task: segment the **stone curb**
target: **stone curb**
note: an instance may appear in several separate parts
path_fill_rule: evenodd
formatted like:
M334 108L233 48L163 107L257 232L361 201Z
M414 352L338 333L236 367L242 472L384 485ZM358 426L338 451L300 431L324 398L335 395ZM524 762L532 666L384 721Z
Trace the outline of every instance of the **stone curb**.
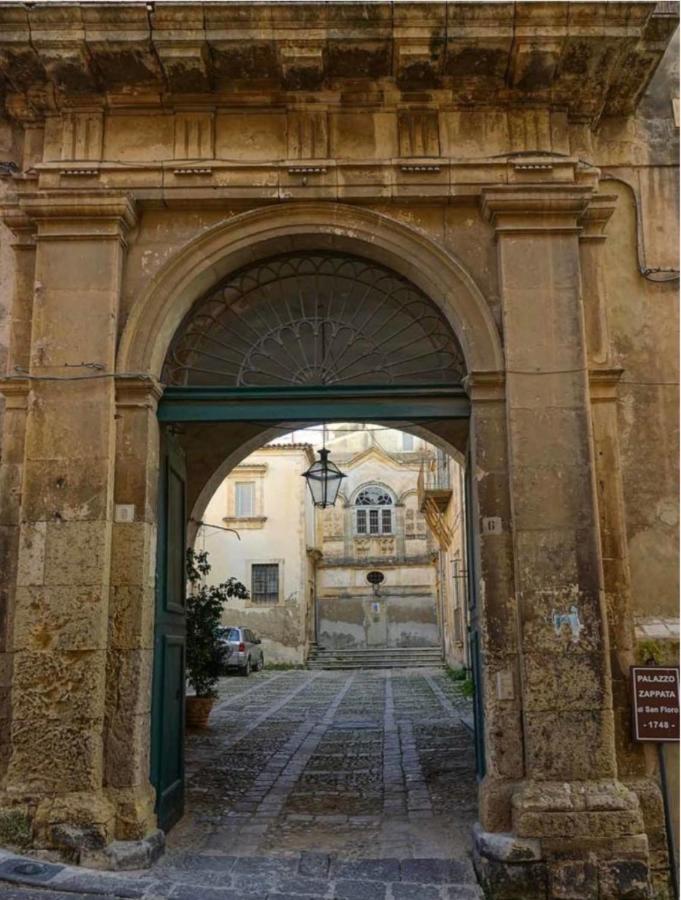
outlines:
M466 864L459 861L439 859L379 859L345 860L319 853L305 853L297 859L230 858L233 870L228 866L219 872L226 882L223 886L214 881L168 879L168 872L158 873L157 877L143 877L140 873L126 876L89 868L48 862L0 850L0 885L31 887L79 896L152 900L171 897L180 900L191 893L192 898L201 896L224 900L240 897L248 883L248 896L255 900L266 897L311 900L311 890L315 897L339 896L351 900L381 900L390 895L389 882L395 897L451 897L472 900L483 896L471 870L469 874ZM207 857L207 864L227 861Z

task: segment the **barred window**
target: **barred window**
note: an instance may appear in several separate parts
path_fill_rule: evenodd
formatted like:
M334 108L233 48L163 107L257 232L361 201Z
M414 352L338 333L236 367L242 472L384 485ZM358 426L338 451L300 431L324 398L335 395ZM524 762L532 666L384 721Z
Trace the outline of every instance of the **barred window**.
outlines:
M251 600L253 603L274 604L278 603L279 597L279 564L252 564L252 579Z

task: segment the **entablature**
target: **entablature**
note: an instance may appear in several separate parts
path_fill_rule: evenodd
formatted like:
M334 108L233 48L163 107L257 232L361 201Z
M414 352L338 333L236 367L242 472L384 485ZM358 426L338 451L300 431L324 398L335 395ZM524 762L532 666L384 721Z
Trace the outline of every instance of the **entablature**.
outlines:
M9 96L8 107L18 109L17 97L34 116L88 102L94 97L125 97L127 103L144 102L143 95L156 92L163 102L178 96L190 102L199 96L229 89L248 99L248 92L276 91L298 94L330 89L357 99L358 92L396 90L408 101L421 102L424 91L440 90L456 105L485 107L535 104L568 110L570 117L595 123L600 116L632 113L677 25L679 13L671 3L530 3L261 3L58 3L4 3L0 9L0 77Z
M37 210L42 218L49 215L48 207L69 209L74 216L80 211L83 196L101 216L109 208L111 195L128 194L139 207L212 208L230 204L314 199L361 202L392 201L476 206L485 190L498 185L513 194L540 185L560 187L590 196L598 185L599 169L570 156L530 153L490 159L463 160L439 158L426 167L404 159L353 160L326 159L323 166L299 171L288 163L275 161L254 163L214 160L193 171L178 170L176 164L150 161L133 166L108 162L90 166L86 169L74 164L49 162L37 164L29 177L20 174L10 175L19 205L31 217ZM100 208L100 196L106 209Z

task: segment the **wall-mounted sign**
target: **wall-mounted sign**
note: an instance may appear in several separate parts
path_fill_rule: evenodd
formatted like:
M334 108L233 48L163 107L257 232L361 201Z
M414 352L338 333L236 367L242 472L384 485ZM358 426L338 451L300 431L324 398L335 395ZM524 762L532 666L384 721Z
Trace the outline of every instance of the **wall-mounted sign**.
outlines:
M643 666L633 666L631 672L633 699L633 728L635 741L671 742L678 741L680 737L679 718L679 667Z
M385 577L383 573L379 571L370 571L366 577L368 582L373 585L379 585L384 581Z

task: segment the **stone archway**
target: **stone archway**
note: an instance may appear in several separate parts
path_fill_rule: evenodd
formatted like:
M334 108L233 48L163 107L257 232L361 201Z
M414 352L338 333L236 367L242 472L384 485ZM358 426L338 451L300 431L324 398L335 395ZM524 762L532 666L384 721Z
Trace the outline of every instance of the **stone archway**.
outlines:
M118 443L116 483L123 488L116 498L123 502L126 485L141 477L133 472L145 460L144 502L149 522L114 524L114 532L129 536L136 528L139 544L145 549L140 558L141 569L146 571L153 556L155 492L153 482L158 450L158 431L153 409L159 392L153 387L162 367L168 344L193 303L228 275L248 263L278 253L305 250L358 254L408 278L429 297L461 342L467 370L499 371L503 359L496 326L486 303L471 277L451 255L416 231L377 213L333 204L298 204L285 207L269 207L243 214L204 233L172 258L132 309L118 349ZM129 723L122 714L115 725L138 747L138 770L143 767L147 747L129 733ZM440 439L465 451L465 434L442 423ZM244 424L237 436L231 428L231 446L252 445L258 431ZM152 586L142 571L130 575L149 605L153 604ZM120 763L114 747L106 746L105 755L120 774ZM114 660L109 662L108 682L116 680L120 675ZM124 563L118 560L114 540L113 568ZM149 626L140 641L150 644ZM133 442L137 449L133 459L127 451ZM129 542L119 544L123 554L128 554Z

